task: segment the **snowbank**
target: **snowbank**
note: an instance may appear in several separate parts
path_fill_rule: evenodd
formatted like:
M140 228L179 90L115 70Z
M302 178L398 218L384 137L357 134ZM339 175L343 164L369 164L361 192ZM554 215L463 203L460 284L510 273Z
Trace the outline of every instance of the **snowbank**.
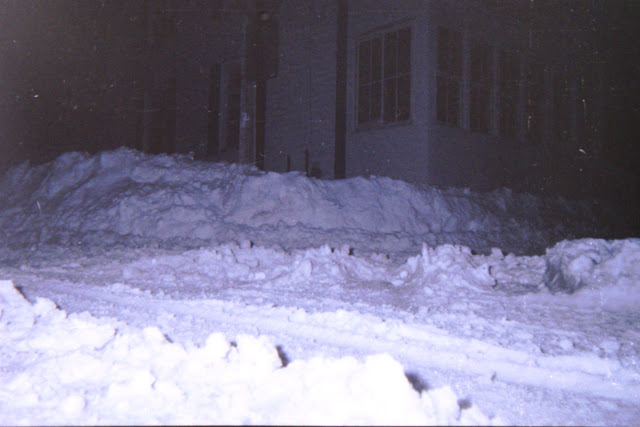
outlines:
M198 162L186 156L149 156L125 148L93 156L71 152L44 166L19 165L0 177L0 280L0 312L0 424L244 423L357 424L487 424L506 420L514 424L638 425L640 338L640 241L566 240L551 247L556 241L590 233L595 217L589 205L497 191L487 194L419 187L384 178L319 181L294 173L264 173L247 166ZM536 250L540 255L517 256Z
M445 243L466 245L477 251L488 252L494 247L519 254L539 251L570 235L586 235L594 226L594 215L586 204L569 203L562 199L542 199L501 190L479 195L462 189L439 190L432 188L421 189L405 182L376 177L331 181L309 179L298 173L263 173L250 166L204 163L182 155L153 156L122 148L91 156L77 152L64 154L51 163L33 167L25 163L6 172L0 180L0 227L3 242L12 247L48 244L99 246L133 243L191 247L247 240L263 246L281 246L288 249L328 244L335 247L347 244L356 249L377 252L418 252L423 242L433 246Z
M240 335L231 343L220 333L212 333L202 347L172 343L157 327L135 328L113 319L96 319L86 312L68 315L48 299L40 298L32 305L21 296L10 281L0 281L0 355L0 424L211 424L308 424L310 420L318 424L346 424L461 425L489 424L491 420L474 407L461 409L456 394L448 387L419 392L413 389L400 364L387 354L374 355L358 360L352 357L336 358L319 357L287 363L267 337Z

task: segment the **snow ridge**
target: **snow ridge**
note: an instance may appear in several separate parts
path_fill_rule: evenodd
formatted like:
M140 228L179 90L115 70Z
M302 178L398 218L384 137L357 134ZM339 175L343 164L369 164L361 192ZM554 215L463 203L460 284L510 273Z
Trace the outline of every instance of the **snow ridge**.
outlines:
M594 216L588 205L561 199L545 199L498 190L487 194L476 194L464 189L419 188L409 183L380 177L327 181L309 179L299 173L266 173L249 166L195 161L186 155L152 156L124 148L91 156L76 152L64 154L54 161L40 166L19 165L7 171L0 180L0 226L4 243L15 248L46 244L98 246L137 242L141 245L155 244L190 247L246 240L265 246L279 246L290 249L328 244L335 247L345 244L362 251L387 252L404 248L406 254L419 251L423 241L432 246L445 243L465 245L485 254L494 246L518 254L538 252L569 235L586 235L594 226Z

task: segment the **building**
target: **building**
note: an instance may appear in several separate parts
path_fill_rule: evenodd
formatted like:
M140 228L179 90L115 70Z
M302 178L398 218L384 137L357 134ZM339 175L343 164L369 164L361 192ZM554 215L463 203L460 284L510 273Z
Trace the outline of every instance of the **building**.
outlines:
M247 0L162 0L147 3L147 81L138 98L140 115L136 146L149 152L193 152L196 156L217 161L253 163L266 170L283 171L297 170L321 178L379 175L438 186L461 186L483 191L503 186L523 191L558 190L569 192L595 184L593 171L602 149L603 67L582 65L583 52L562 35L551 37L543 31L558 23L543 22L554 2L534 6L532 1L501 2L496 0Z

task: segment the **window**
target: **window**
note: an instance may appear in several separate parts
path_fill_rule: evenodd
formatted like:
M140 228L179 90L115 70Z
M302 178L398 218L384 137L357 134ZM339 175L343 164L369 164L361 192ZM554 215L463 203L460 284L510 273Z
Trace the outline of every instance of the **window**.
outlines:
M460 126L461 110L461 98L460 93L462 85L462 40L459 32L442 27L438 27L437 74L437 92L436 96L437 110L437 119L442 122L457 126Z
M497 8L498 4L498 0L482 0L481 2L484 6L485 8L490 10L495 9Z
M410 28L403 28L376 35L360 42L358 46L358 86L357 119L358 125L370 123L395 123L410 120L410 108L411 32Z
M470 125L472 131L483 132L488 133L490 128L491 106L490 90L492 82L491 67L491 57L489 47L485 45L480 44L472 46L470 54L471 58L471 74L470 72L471 88Z
M207 154L210 158L232 162L236 160L239 143L240 119L241 68L239 62L228 62L224 64L214 63L210 70L209 97L207 119L208 127Z
M176 133L176 78L171 78L166 81L158 88L154 91L152 101L150 131L147 148L148 152L155 154L162 153L172 153L174 150L174 145Z
M503 51L500 57L500 73L499 96L499 127L500 135L505 137L514 138L517 136L518 122L517 118L518 104L518 96L520 77L520 71L519 56L515 53Z
M217 156L219 147L220 126L220 117L221 113L220 108L220 103L221 87L220 83L221 77L221 68L220 64L215 64L211 67L210 71L209 94L207 118L208 126L207 149L207 154L213 157Z
M544 104L545 100L544 87L544 69L540 64L531 63L527 65L526 78L527 87L526 102L526 138L528 142L535 143L541 142L543 136L544 116Z
M150 29L148 42L152 45L161 44L171 37L175 33L176 25L175 17L166 3L165 7L153 11L150 17L151 20L150 25Z
M223 151L233 151L238 149L240 134L241 100L241 90L242 84L240 63L233 62L226 64L225 70L225 93L224 130L225 131L223 145L219 148Z
M598 155L600 151L600 121L597 112L597 95L598 89L602 87L601 77L595 68L581 68L575 81L576 85L576 97L574 105L576 107L576 138L580 145L579 149L583 156L589 157Z
M561 142L569 141L570 137L571 117L571 107L570 84L568 80L566 70L558 70L554 73L553 84L553 129L554 139Z

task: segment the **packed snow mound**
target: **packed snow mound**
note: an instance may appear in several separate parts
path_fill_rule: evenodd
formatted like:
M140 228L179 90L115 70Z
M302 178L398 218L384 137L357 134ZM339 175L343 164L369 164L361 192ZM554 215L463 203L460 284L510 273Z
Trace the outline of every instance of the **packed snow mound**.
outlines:
M240 335L230 342L220 333L212 333L202 346L173 343L156 327L137 328L112 319L96 318L86 312L68 315L48 299L38 297L34 305L23 298L10 281L0 281L0 387L0 424L210 424L306 424L310 419L319 424L475 425L492 423L490 419L474 406L462 408L455 393L448 387L418 392L412 386L399 363L387 354L372 355L361 360L351 357L336 358L318 357L285 363L277 349L266 336ZM28 369L21 369L26 359Z
M550 292L579 293L584 297L592 296L601 307L607 309L640 309L640 239L632 239L609 241L598 239L584 239L572 241L564 241L547 250L546 259L547 269L545 275L545 283Z
M594 215L585 204L570 203L561 198L542 199L527 195L516 195L505 189L486 194L476 194L464 189L420 188L402 181L377 177L327 181L311 179L297 172L285 173L262 172L250 166L196 161L185 155L147 155L124 147L113 151L92 155L75 152L64 154L52 162L37 167L25 163L8 170L0 180L0 226L5 244L15 247L46 244L97 246L136 242L191 246L248 240L264 246L278 245L288 249L328 244L335 247L347 244L356 249L383 252L391 250L419 251L423 241L433 246L446 243L466 245L475 250L488 252L494 246L517 254L539 251L568 236L589 235L594 225Z

